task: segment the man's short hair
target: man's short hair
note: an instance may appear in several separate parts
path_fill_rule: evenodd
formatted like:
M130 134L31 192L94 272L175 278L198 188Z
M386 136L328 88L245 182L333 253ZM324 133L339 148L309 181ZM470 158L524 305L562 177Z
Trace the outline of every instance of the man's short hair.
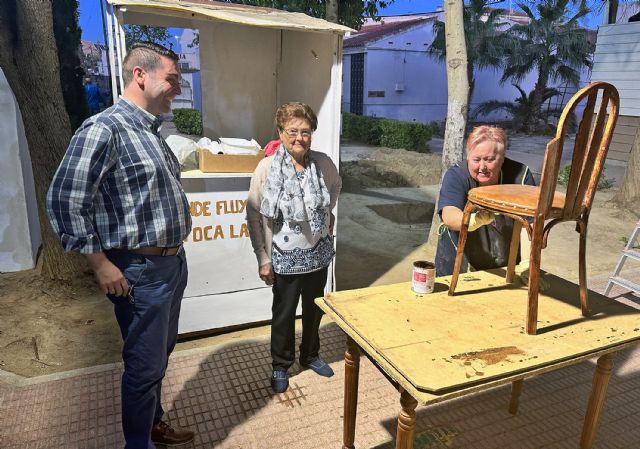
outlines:
M171 50L161 45L150 42L137 42L132 45L123 62L123 77L124 85L127 86L133 79L133 70L137 65L147 72L152 72L160 65L161 57L167 57L177 62L179 58L177 54Z

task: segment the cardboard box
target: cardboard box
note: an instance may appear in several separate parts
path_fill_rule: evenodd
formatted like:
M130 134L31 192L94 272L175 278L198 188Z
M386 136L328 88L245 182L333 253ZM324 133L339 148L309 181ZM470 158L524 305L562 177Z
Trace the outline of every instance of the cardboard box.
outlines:
M259 151L257 155L253 156L245 155L236 155L214 154L206 149L199 148L198 153L199 167L200 171L210 173L214 172L231 173L252 173L255 169L257 165L265 156L264 150Z

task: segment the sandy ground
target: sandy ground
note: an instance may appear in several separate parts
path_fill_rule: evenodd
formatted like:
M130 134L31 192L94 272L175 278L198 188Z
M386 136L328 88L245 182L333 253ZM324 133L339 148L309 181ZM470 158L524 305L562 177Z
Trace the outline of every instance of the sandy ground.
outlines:
M441 142L436 139L432 144L435 154L424 154L379 148L344 145L342 153L342 171L345 187L339 203L336 273L339 290L378 284L409 281L412 261L433 258L425 244L437 195L437 184L440 176L438 146ZM54 283L42 280L34 270L15 274L0 274L0 370L29 377L119 361L121 342L111 305L97 289L91 277L79 278L71 284ZM624 238L628 236L639 218L634 212L619 209L611 200L616 189L598 192L589 225L587 260L589 277L610 274L620 255ZM549 247L543 253L543 269L575 281L577 277L578 235L570 223L557 225L550 234ZM269 328L264 326L211 337L179 343L178 350L267 333ZM530 145L519 144L520 153L534 162L540 159L545 145L538 142Z

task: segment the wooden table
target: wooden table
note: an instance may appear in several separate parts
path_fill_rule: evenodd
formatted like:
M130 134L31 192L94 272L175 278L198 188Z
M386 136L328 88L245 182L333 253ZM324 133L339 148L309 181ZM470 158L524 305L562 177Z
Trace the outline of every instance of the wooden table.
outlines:
M344 428L343 449L354 448L360 352L364 352L401 393L396 448L409 449L413 447L415 427L415 408L419 405L432 404L508 383L513 385L509 412L516 413L524 378L562 368L594 357L598 359L580 443L581 449L592 447L612 368L613 353L640 342L640 311L590 291L591 318L581 316L578 286L555 276L547 276L552 288L539 296L538 335L528 335L523 326L527 305L527 289L519 283L504 285L504 270L490 272L477 272L461 275L455 297L447 296L449 277L437 278L434 293L422 295L412 293L410 283L405 283L331 293L315 301L341 328L348 336L345 364Z

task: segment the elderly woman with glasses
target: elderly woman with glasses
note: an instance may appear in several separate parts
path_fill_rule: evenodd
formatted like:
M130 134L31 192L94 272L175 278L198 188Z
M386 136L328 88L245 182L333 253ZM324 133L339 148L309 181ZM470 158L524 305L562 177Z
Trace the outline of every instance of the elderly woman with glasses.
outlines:
M271 385L275 393L285 392L288 387L288 370L295 362L295 315L298 302L302 296L302 336L299 359L300 365L326 377L334 375L330 366L319 357L319 328L322 312L314 303L315 298L323 295L327 277L327 269L335 254L332 235L334 217L331 211L335 206L342 184L336 166L326 154L311 150L312 135L317 126L317 116L307 104L293 102L282 105L276 112L275 123L282 143L274 155L261 160L253 175L248 198L247 219L252 245L258 261L260 278L268 285L272 285L273 296L271 336L272 373Z

